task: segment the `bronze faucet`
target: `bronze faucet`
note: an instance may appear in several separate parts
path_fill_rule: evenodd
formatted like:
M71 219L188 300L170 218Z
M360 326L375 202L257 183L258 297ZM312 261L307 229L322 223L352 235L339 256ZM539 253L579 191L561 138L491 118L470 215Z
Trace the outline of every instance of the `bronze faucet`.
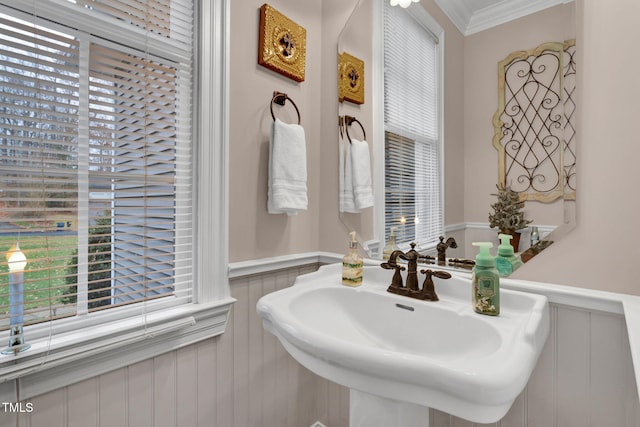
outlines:
M446 265L446 249L449 247L453 248L457 248L457 243L453 237L449 237L445 243L444 236L439 236L440 242L436 245L437 253L437 259L438 265Z
M438 301L438 298L431 276L434 276L445 279L452 276L448 273L440 271L424 270L420 272L428 274L421 291L418 285L418 276L417 267L418 261L425 257L419 254L415 249L415 243L411 243L411 249L407 253L397 250L391 253L388 261L380 265L385 269L396 269L392 281L387 291L393 293L423 300ZM405 267L397 263L398 258L408 261L406 286L403 285L401 271L405 270Z

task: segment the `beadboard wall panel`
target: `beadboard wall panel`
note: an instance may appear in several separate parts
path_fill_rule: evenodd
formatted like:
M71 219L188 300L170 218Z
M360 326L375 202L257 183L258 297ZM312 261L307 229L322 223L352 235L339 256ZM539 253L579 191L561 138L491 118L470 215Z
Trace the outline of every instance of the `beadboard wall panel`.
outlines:
M313 264L245 277L234 278L231 284L232 296L237 299L225 333L220 336L155 357L33 398L33 412L18 415L0 412L0 427L306 427L319 420L330 426L347 426L344 420L348 420L348 395L338 386L318 377L298 364L286 351L273 335L265 331L255 309L257 301L262 295L290 286L298 275L316 270L319 265Z
M256 302L263 295L290 286L299 274L310 272L318 267L314 264L232 279L232 296L237 299L226 332L222 335L31 399L34 411L20 415L0 413L0 427L307 427L320 420L328 427L349 427L349 392L346 388L316 376L293 360L274 336L264 330L255 309ZM528 385L502 421L492 424L475 424L435 410L431 411L431 427L546 427L599 426L637 427L640 423L640 408L624 318L620 315L552 304L550 335Z

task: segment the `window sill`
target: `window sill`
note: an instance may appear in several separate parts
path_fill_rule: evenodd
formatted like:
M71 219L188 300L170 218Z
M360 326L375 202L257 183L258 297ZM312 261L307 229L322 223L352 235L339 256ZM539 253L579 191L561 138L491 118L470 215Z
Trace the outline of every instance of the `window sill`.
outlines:
M75 330L55 335L50 343L48 337L27 341L32 347L26 352L8 356L0 355L0 401L15 401L15 392L14 379L20 379L20 399L26 399L99 375L220 334L224 331L234 299L228 298L221 300L200 304L188 304L148 314L145 327L144 319L129 319L107 323L94 327Z

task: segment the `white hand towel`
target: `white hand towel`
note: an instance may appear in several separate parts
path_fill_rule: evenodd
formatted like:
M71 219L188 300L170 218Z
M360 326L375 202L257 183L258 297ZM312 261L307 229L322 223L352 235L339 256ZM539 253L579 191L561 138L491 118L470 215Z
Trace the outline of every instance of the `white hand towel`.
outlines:
M351 143L351 156L352 172L353 192L356 209L360 210L374 206L374 201L372 189L371 168L369 146L366 141L360 141L352 138Z
M304 129L298 124L287 124L277 119L273 122L270 136L269 155L268 204L268 212L272 214L283 213L294 215L307 209L308 204L307 189L307 170L306 147Z
M358 213L361 211L356 208L353 187L353 179L351 155L351 144L347 140L340 142L339 172L340 174L339 180L340 190L340 201L339 199L340 212L354 213Z

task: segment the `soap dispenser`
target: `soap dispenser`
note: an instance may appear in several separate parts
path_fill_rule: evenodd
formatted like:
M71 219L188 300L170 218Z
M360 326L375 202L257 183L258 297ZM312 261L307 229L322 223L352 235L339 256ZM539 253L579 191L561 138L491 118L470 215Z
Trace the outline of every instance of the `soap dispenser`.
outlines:
M396 250L400 250L396 243L396 240L395 231L397 227L390 227L390 231L389 238L387 244L384 248L383 253L383 257L384 261L388 261L392 252Z
M519 256L515 255L513 247L509 242L512 238L512 236L507 234L499 234L499 236L501 243L498 248L497 256L495 259L495 266L500 276L505 277L509 275L523 264Z
M479 247L479 253L476 257L476 262L472 272L472 291L473 307L476 313L495 316L499 315L500 309L499 278L499 274L495 267L494 258L490 253L490 249L494 245L490 242L474 242L473 245Z
M349 248L349 252L343 257L342 274L342 284L344 285L356 287L362 284L363 276L363 258L357 253L358 243L356 239L356 232L353 231L349 233L351 237Z

